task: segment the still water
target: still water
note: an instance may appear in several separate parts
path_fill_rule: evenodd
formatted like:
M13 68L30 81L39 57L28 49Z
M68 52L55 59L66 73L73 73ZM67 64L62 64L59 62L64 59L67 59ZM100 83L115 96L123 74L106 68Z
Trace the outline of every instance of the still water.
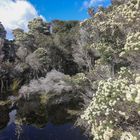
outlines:
M31 125L27 125L21 126L20 131L20 137L17 133L18 128L17 127L14 123L15 116L16 112L16 110L13 110L9 115L10 119L8 125L7 123L7 127L0 131L0 140L88 140L88 138L82 134L79 128L75 128L72 123L68 123L60 125L54 125L51 123L47 123L45 127L40 129L41 128L37 128Z

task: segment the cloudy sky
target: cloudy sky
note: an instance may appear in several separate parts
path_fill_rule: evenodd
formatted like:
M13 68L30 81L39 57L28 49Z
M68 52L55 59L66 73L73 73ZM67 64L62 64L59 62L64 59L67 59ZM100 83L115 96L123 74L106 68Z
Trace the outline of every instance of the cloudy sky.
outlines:
M88 15L86 9L91 6L96 7L100 5L106 6L110 5L110 0L0 0L0 20L6 29L7 31L7 37L12 39L11 30L17 28L21 28L27 31L27 23L34 18L40 16L44 18L45 20L49 21L54 19L71 20L82 20L88 17Z

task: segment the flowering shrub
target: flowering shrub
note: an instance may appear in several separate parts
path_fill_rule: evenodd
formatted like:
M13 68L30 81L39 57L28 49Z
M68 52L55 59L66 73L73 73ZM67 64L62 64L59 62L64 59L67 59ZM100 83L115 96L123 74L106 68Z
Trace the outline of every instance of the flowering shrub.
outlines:
M136 140L138 139L129 132L123 132L121 136L121 140Z
M127 36L126 43L124 47L124 51L120 53L120 56L123 56L125 54L131 54L135 52L135 53L139 53L140 51L140 32L136 32L138 33L132 33Z
M79 73L77 74L71 78L70 79L71 82L75 84L80 84L87 80L87 79L84 73Z
M113 5L108 8L107 9L102 11L98 11L92 18L85 21L80 24L81 28L85 30L89 34L88 36L88 44L92 46L90 47L97 49L99 52L104 64L106 62L111 64L112 66L115 65L123 66L122 64L124 63L124 59L126 60L125 63L130 62L135 66L134 62L137 58L137 63L139 63L138 60L139 59L138 54L135 53L136 51L139 52L139 35L140 29L139 31L140 15L140 11L139 13L140 7L140 0L129 0L123 1L116 1L121 3L119 4ZM132 55L126 56L123 55L127 53L131 54ZM132 59L135 55L136 59Z
M90 46L94 48L101 53L101 61L103 61L103 63L106 62L110 62L112 59L114 50L113 49L109 44L101 43L96 43L98 44L93 44Z
M140 123L139 114L140 116L139 110L140 112L140 76L139 74L135 74L126 68L122 68L118 75L119 75L118 78L114 79L109 79L105 81L100 81L98 87L97 91L92 100L92 101L81 117L82 119L86 120L91 127L91 134L95 137L92 139L97 140L108 140L112 139L131 140L136 140L140 139L139 131L138 126Z

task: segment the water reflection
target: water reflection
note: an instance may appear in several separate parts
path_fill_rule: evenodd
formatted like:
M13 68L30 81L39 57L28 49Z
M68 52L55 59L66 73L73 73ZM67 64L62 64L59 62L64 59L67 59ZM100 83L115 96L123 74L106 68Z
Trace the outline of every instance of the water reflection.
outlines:
M8 124L9 125L15 122L17 111L15 108L14 110L12 110L9 114L9 119L10 117Z
M75 128L74 129L73 124L69 123L62 125L54 125L50 123L47 123L46 127L39 129L29 125L27 126L23 126L22 129L23 130L19 138L19 140L88 140L88 138L86 136L82 135L79 128ZM16 126L13 122L11 125L10 125L6 128L0 133L0 140L18 140L18 137L15 132Z
M6 106L0 105L0 129L4 129L2 128L6 127L7 124L9 120L9 111L8 106ZM1 139L0 138L0 140L1 140Z
M55 125L49 122L49 124L48 122L44 128L38 128L32 125L27 125L19 126L14 124L16 117L17 111L18 110L14 109L9 113L9 122L7 122L7 127L4 129L0 131L0 140L88 140L88 138L82 134L80 129L78 128L73 127L73 124L71 123L67 123L60 125ZM20 131L19 133L17 132Z

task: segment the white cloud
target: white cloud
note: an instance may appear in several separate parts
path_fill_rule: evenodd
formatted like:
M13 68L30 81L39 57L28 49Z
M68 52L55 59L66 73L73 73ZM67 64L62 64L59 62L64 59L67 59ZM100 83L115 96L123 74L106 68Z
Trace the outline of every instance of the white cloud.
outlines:
M25 0L0 0L0 20L6 29L8 34L8 38L9 36L10 38L12 29L19 28L21 28L25 30L26 32L28 28L27 27L28 21L32 20L34 18L39 16L36 10L33 6L32 4Z
M102 3L106 0L86 0L83 2L83 6L82 9L83 9L93 6L94 7L98 7L96 6L102 5Z
M106 0L90 0L89 5L89 6L96 5L97 3L101 3L100 4Z

